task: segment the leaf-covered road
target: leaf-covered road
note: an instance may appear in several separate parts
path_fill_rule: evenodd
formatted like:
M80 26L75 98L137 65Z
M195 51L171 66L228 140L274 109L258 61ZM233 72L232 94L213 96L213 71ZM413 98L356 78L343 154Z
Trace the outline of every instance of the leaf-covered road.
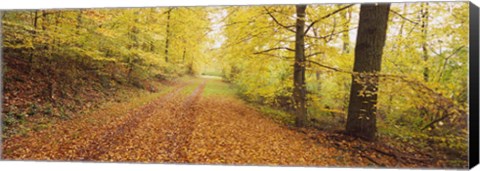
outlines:
M291 129L286 126L279 124L264 116L257 110L234 96L228 95L218 90L218 85L223 85L220 80L210 79L196 79L177 83L168 90L160 93L143 103L135 103L135 100L111 105L85 115L61 122L47 129L31 133L26 136L13 137L4 141L2 159L44 160L103 161L148 162L163 163L231 164L290 165L338 166L360 166L369 163L352 157L349 153L340 151L330 144L325 144L307 134ZM209 93L203 90L209 88Z

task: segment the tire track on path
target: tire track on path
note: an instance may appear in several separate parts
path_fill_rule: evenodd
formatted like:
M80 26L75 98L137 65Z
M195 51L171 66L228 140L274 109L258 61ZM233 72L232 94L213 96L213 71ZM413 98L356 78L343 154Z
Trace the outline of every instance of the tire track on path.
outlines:
M116 142L103 151L106 151L93 160L100 161L133 162L171 162L180 162L181 156L187 156L183 147L187 147L187 141L193 129L193 119L194 111L192 110L193 106L198 99L203 90L205 82L197 86L190 95L179 93L175 94L170 100L160 107L156 107L152 110L149 118L138 124L138 127L125 132L109 141Z
M205 87L206 81L205 79L200 86L198 86L186 100L181 107L178 113L174 115L176 121L171 136L169 136L168 141L172 142L173 145L171 151L168 152L169 162L180 163L188 163L189 161L188 154L190 141L195 124L197 113L196 115L197 102L201 96Z
M114 103L113 106L99 109L91 113L84 115L80 115L71 120L62 121L53 125L47 129L36 132L32 132L25 136L18 136L7 139L2 142L3 153L2 156L3 159L43 160L84 160L88 153L96 148L94 144L98 144L99 141L108 139L107 137L118 133L124 131L129 124L136 122L132 117L145 108L145 106L153 105L153 102L168 99L167 96L172 96L172 91L178 91L187 85L182 82L171 84L174 89L155 98L152 102L139 106L134 105L133 109L131 102Z
M129 115L125 122L112 131L106 132L99 140L91 142L86 148L80 149L77 156L85 156L80 158L81 160L85 160L89 161L94 160L99 160L100 156L108 152L111 148L117 146L115 145L121 142L115 141L125 134L132 131L137 128L139 124L143 122L152 116L155 111L163 108L165 104L169 103L180 91L184 89L186 85L182 83L182 85L173 91L162 97L156 100L149 103L138 110Z

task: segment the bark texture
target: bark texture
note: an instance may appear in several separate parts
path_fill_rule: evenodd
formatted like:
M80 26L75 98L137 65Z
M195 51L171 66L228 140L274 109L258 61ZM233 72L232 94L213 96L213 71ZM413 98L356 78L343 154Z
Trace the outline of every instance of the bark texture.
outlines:
M377 130L376 123L378 80L378 73L381 69L382 54L386 36L388 17L390 8L390 4L361 4L360 18L355 49L355 61L353 70L351 91L350 92L350 98L346 128L347 133L369 140L374 140Z
M295 124L298 127L304 127L307 119L306 98L305 73L305 44L304 40L305 32L304 33L305 27L305 15L306 5L297 5L296 8L297 17L296 24L296 33L295 52L294 75L294 84L293 97L296 117Z
M168 64L169 60L168 56L169 54L169 44L170 28L170 21L172 8L171 10L170 8L167 12L167 17L166 32L165 49L165 62L167 62Z

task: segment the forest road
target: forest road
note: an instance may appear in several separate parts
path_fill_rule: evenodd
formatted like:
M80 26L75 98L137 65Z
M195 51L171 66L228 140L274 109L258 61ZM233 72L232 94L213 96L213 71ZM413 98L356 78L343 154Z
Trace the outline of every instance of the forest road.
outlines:
M72 119L60 122L46 129L32 132L25 136L19 136L6 139L2 145L3 151L2 158L8 160L106 161L121 162L175 163L222 164L328 166L364 165L349 154L338 150L327 144L321 143L310 135L296 131L274 121L235 96L229 96L220 94L204 93L206 89L216 89L215 84L225 84L220 79L196 78L192 81L181 81L173 85L170 90L141 105L134 105L129 102L120 103L91 112Z

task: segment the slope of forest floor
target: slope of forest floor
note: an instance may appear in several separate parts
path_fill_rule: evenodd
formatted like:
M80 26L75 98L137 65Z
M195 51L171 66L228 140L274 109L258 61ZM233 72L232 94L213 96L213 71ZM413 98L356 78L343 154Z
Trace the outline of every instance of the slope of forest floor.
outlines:
M63 70L50 66L36 67L22 58L16 58L7 55L3 57L5 62L3 65L4 71L3 79L4 83L3 92L2 117L2 137L6 138L17 135L24 135L31 131L36 131L44 129L54 124L63 120L67 120L114 102L120 102L128 100L132 96L148 96L154 92L160 92L169 89L169 83L165 81L159 82L154 81L148 82L144 82L146 88L140 88L127 84L111 80L107 80L94 72L89 72L72 66L70 70ZM68 75L73 73L77 73L74 75Z
M371 143L350 137L338 132L321 131L313 128L298 129L279 122L265 114L259 109L238 98L234 89L228 84L217 79L199 78L191 78L178 81L158 92L134 96L126 101L105 103L102 107L66 120L61 120L43 129L10 137L4 140L2 158L9 160L50 160L137 162L174 163L258 165L271 165L359 167L444 167L441 161L432 161L427 154L402 152L381 142Z

